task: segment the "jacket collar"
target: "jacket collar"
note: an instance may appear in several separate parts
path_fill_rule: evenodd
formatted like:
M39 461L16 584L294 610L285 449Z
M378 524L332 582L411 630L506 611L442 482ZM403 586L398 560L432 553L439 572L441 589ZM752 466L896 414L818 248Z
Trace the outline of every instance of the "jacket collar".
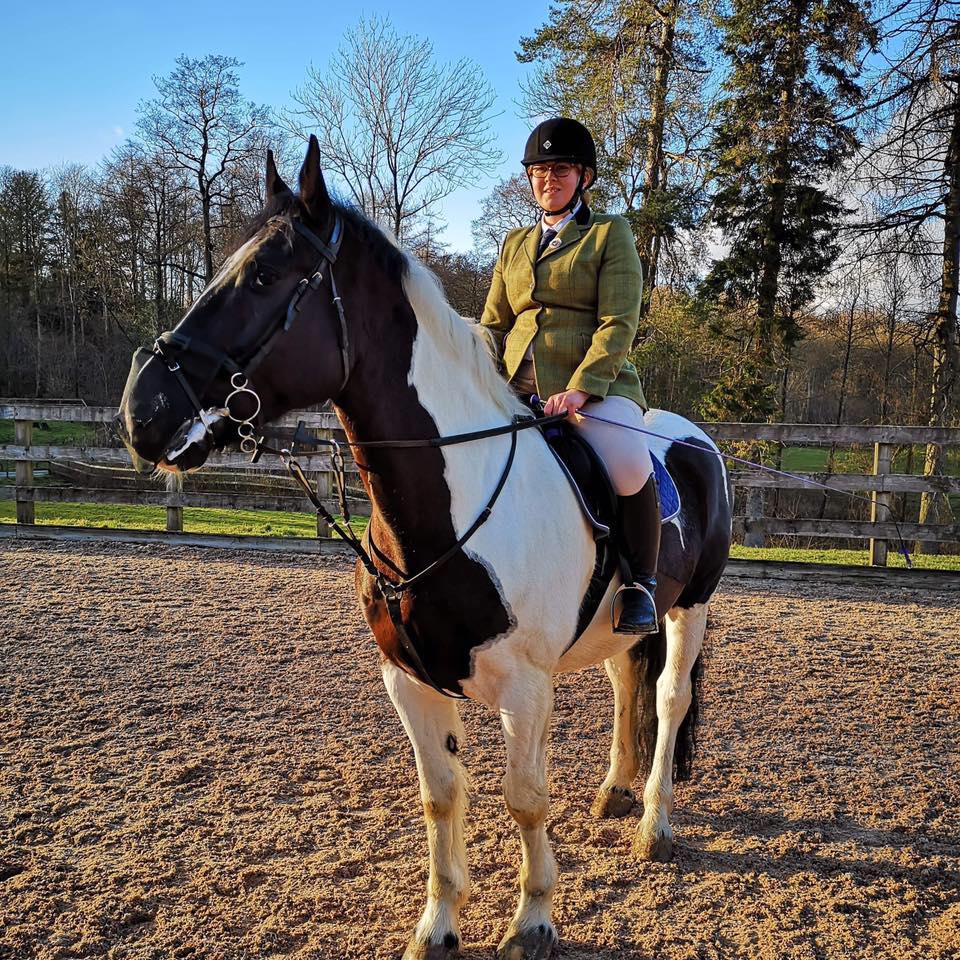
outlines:
M593 223L593 214L586 205L582 204L575 218L567 223L560 232L557 238L560 242L555 246L549 246L540 257L541 261L552 256L581 239ZM537 243L539 243L540 231L535 231ZM536 256L536 244L533 249L533 255Z
M592 225L594 220L594 214L583 202L575 218L568 222L558 234L559 244L555 247L548 248L539 259L543 260L562 250L573 243L579 241ZM530 228L522 245L523 250L532 268L538 263L537 252L541 235L541 226L539 223Z

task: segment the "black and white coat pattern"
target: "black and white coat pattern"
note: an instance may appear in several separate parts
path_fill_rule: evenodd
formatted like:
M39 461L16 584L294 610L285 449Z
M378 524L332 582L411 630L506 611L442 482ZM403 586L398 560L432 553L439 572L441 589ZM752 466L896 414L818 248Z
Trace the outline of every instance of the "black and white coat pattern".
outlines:
M641 640L611 632L609 606L618 582L614 580L592 623L571 647L596 554L593 538L564 477L537 431L518 434L515 463L491 517L447 564L404 597L403 617L432 678L499 713L506 746L505 801L519 827L523 850L519 903L501 943L499 956L517 960L547 957L556 939L551 907L558 874L545 827L548 808L546 753L556 674L603 662L613 685L615 726L610 768L592 808L597 816L623 816L633 801L631 786L645 762L644 812L634 848L640 857L664 859L670 855L674 765L686 770L694 674L706 628L708 603L726 562L730 536L730 505L723 465L712 442L690 422L669 413L650 411L647 422L655 432L700 446L702 451L665 440L651 441L678 483L683 510L664 530L656 600L664 624L658 636ZM496 371L483 330L452 311L433 275L358 214L339 208L344 233L335 277L352 332L348 371L342 368L337 318L328 296L315 295L255 375L265 420L332 397L349 440L439 437L503 424L523 409ZM384 682L414 748L430 853L427 901L405 957L446 957L460 945L459 914L470 890L463 828L468 789L459 754L466 743L457 701L443 696L412 675L382 598L368 574L357 565L357 595L381 651ZM496 486L508 455L511 439L501 436L476 443L415 450L355 448L372 505L370 534L393 565L410 573L425 568L468 529ZM313 139L294 195L268 163L268 207L240 252L232 257L177 328L227 351L246 345L283 306L316 257L289 226L299 218L321 237L329 234L335 211L324 186ZM199 467L208 449L231 439L225 420L204 431L160 365L149 361L128 384L121 412L130 449L154 465L174 471ZM224 400L215 381L200 398L214 421Z

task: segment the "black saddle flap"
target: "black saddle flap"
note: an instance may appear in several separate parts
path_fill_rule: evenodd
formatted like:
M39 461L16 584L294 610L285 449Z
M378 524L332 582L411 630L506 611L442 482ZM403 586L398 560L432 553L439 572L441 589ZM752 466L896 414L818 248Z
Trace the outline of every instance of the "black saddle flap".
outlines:
M562 422L541 429L550 448L571 485L586 518L593 528L596 552L592 578L581 605L578 623L570 645L581 635L595 614L618 565L619 556L617 531L615 526L617 499L603 463L590 445L578 435L570 424Z
M595 540L610 536L616 514L616 498L604 465L592 447L578 435L569 423L551 424L542 431L554 455L563 469L587 519L594 531Z

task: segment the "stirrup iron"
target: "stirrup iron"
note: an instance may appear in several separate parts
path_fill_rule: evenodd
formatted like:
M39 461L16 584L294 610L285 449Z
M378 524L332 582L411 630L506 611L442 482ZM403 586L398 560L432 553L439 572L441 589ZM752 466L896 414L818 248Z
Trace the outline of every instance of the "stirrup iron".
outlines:
M615 592L611 606L611 626L614 633L641 636L645 636L657 633L659 629L659 620L657 616L655 599L653 593L644 584L637 582L622 584ZM623 629L620 624L623 618L624 610L621 606L621 617L615 621L615 617L617 598L623 593L629 593L633 591L638 591L644 595L648 601L652 612L652 623L644 629Z

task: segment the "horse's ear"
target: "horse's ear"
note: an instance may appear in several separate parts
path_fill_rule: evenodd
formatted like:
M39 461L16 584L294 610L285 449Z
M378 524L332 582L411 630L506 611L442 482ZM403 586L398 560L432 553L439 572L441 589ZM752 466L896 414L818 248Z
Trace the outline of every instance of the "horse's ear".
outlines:
M275 164L274 155L272 150L267 150L266 175L266 195L269 200L281 193L290 192L289 188L279 175Z
M313 219L318 222L323 222L327 217L331 204L320 167L320 155L319 144L315 135L311 135L306 157L299 175L300 198Z

